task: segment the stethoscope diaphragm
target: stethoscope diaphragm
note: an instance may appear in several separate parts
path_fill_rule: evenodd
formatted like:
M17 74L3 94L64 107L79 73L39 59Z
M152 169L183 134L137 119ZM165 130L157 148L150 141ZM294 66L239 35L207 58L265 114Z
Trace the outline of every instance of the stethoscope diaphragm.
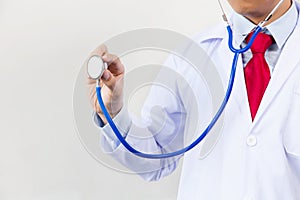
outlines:
M87 63L87 73L90 78L95 80L99 80L101 77L103 73L107 68L107 63L103 62L102 58L101 57L97 55L94 55L90 57Z

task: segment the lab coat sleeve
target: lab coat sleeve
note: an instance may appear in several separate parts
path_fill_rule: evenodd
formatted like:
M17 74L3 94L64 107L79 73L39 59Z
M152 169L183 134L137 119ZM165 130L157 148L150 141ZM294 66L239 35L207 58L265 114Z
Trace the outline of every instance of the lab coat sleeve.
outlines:
M142 120L136 119L133 115L129 113L125 106L122 109L118 115L113 120L128 143L138 150L147 153L159 154L167 152L172 152L183 147L183 139L184 127L186 118L184 106L183 106L179 96L170 92L166 92L164 88L154 84L151 89L141 112ZM109 125L106 125L101 128L101 137L100 144L103 151L111 156L129 169L135 172L141 176L146 180L151 181L155 181L173 172L177 167L180 156L158 160L141 158L129 152L117 139ZM167 85L169 90L176 91L177 79L170 80L169 78ZM168 66L176 67L176 62L172 56L167 59L165 65ZM94 114L94 121L96 125L101 127L101 120L97 114ZM166 72L160 72L157 78L166 80Z

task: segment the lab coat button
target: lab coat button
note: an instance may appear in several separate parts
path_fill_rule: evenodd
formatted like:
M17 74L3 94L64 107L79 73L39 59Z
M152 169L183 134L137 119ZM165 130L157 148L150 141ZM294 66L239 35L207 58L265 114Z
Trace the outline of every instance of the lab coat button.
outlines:
M257 138L255 136L251 135L247 138L247 144L249 147L253 147L256 146L257 142Z

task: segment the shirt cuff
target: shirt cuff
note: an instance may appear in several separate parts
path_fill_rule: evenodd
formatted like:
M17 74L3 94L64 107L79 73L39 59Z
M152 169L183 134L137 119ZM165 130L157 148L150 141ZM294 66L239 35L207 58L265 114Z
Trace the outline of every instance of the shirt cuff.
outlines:
M103 121L100 117L95 111L93 114L93 116L95 125L101 128L103 128L105 125Z
M98 114L94 112L93 115L93 119L94 123L97 127L101 129L101 132L105 138L105 139L110 145L112 149L113 149L117 148L120 144L120 142L113 131L109 124L104 124L102 119L100 118ZM132 122L130 116L129 116L127 108L126 109L124 105L123 107L119 113L113 118L113 121L117 127L119 131L125 139L128 133Z

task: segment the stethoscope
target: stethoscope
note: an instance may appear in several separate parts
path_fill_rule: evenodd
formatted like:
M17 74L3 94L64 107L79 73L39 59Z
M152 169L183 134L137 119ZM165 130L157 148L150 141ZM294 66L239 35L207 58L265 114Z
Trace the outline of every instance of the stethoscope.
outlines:
M196 146L204 139L214 126L220 117L224 110L226 106L231 95L235 77L237 64L239 55L249 50L258 34L261 32L266 22L268 22L275 12L277 10L284 0L280 0L268 16L253 29L253 34L248 44L243 48L238 49L233 46L233 35L231 27L228 21L220 0L218 0L220 6L223 14L222 16L224 21L227 23L227 29L229 37L228 44L229 48L234 54L230 76L225 96L220 107L209 124L199 137L193 142L188 146L179 150L173 152L161 154L150 154L139 151L134 148L127 142L118 129L109 114L104 104L101 94L101 88L99 84L99 80L104 72L107 68L107 63L103 62L102 58L100 56L94 55L90 57L87 63L87 72L90 78L97 81L96 87L96 91L99 105L108 123L111 127L114 133L117 138L126 149L130 152L140 157L151 159L160 159L178 156L183 154L194 148Z

